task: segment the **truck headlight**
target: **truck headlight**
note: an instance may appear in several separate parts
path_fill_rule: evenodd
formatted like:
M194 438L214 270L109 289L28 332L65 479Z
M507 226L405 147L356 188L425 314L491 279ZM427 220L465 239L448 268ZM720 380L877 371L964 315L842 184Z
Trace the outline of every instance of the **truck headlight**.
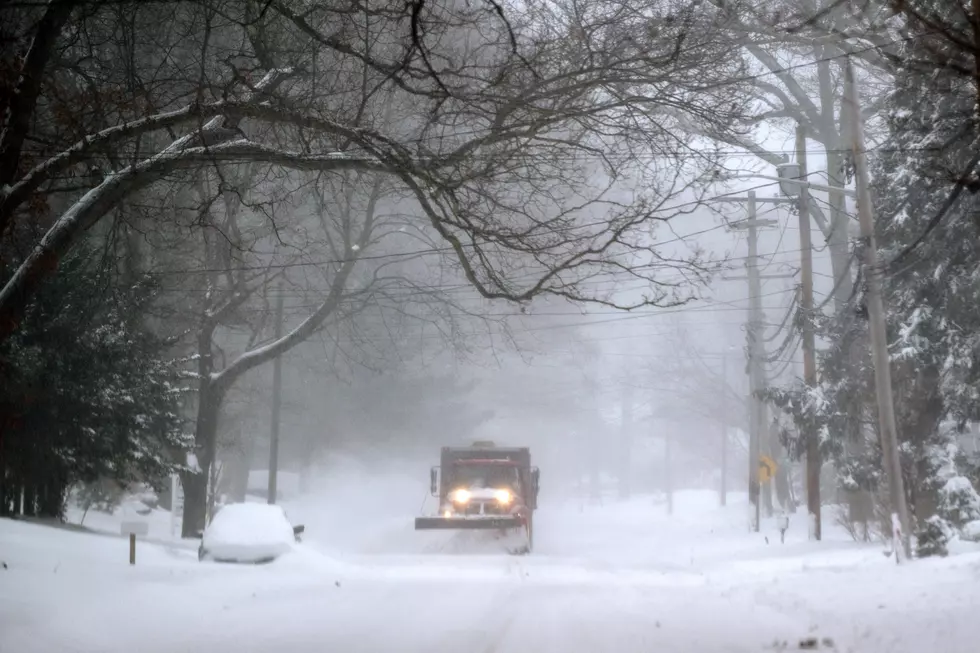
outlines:
M512 495L510 491L505 489L499 489L495 491L495 496L496 500L502 504L509 504L512 500Z
M464 489L458 489L451 493L450 499L455 503L465 504L470 500L471 494L468 490Z

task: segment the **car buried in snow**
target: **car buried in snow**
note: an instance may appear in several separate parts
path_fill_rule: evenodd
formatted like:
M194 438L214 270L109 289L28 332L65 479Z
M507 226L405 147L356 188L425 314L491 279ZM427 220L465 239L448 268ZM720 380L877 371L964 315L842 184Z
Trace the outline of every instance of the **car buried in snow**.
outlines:
M302 525L292 526L282 506L260 503L237 503L222 506L203 533L197 557L201 561L208 560L227 563L262 564L270 562L292 550L306 528Z

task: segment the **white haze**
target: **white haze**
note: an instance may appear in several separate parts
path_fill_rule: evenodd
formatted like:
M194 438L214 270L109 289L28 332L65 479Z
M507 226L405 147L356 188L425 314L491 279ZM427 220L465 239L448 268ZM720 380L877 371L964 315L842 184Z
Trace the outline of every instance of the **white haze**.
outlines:
M796 501L765 510L755 531L749 495L751 406L747 350L750 307L759 300L766 344L765 382L788 388L804 374L794 310L801 282L801 233L795 207L765 201L782 198L772 157L795 158L796 114L774 104L797 93L819 105L820 82L813 59L826 46L759 24L769 64L735 37L729 58L712 55L700 93L718 101L687 112L666 101L651 113L604 130L576 114L518 145L519 136L479 145L458 171L420 165L493 128L491 110L441 114L433 97L390 88L353 110L359 59L325 44L352 38L348 24L309 44L313 83L283 63L290 100L322 122L351 122L363 141L283 123L237 120L228 134L188 130L186 138L288 149L367 165L332 169L232 158L173 181L164 178L125 197L150 207L130 219L146 273L163 284L150 327L172 339L190 391L182 406L190 432L201 428L203 387L307 324L324 305L332 312L296 345L232 380L219 408L212 499L222 502L266 502L271 465L277 465L279 503L304 537L281 559L258 566L198 561L198 539L180 536L170 485L156 492L134 484L117 508L89 510L72 495L63 521L0 519L0 653L294 653L401 651L433 653L750 653L797 650L858 653L973 653L979 648L980 538L952 537L948 555L898 565L892 542L860 537L844 515L845 495L830 463L823 467L823 539L813 540L804 500L806 463L787 454L778 438L792 420L772 407L759 426ZM412 85L437 68L448 78L455 57L481 64L449 83L477 85L493 73L501 95L472 100L474 106L507 106L509 84L525 94L534 90L521 67L494 72L493 65L511 55L510 35L497 13L511 11L520 48L532 48L532 36L565 34L543 49L547 66L561 67L560 44L600 45L625 51L636 45L601 24L591 33L550 17L633 9L629 19L683 6L710 15L728 2L476 2L440 2L434 12L465 6L485 25L463 22L428 33L439 56L404 75ZM439 514L428 476L444 448L478 441L529 448L542 482L530 555L510 555L491 532L415 531L414 518ZM602 262L546 274L566 252L548 239L571 238L646 205L659 205L657 216L609 247ZM72 231L65 241L114 242L118 223L96 216L83 230L64 218L57 201L35 230ZM836 287L828 238L812 218L814 302L823 310ZM761 294L753 298L745 275L750 251L744 220L748 192L757 194L759 219L774 221L757 235ZM746 130L715 137L731 86L747 98ZM549 223L566 210L575 226L524 241L493 232ZM806 158L810 181L826 183L829 145L810 134ZM588 88L592 103L630 94L638 106L648 99L630 83L618 79ZM199 340L220 299L232 301L245 277L255 291ZM436 2L346 4L338 13L420 11ZM489 292L518 295L543 279L548 290L526 302L486 298L475 289L474 278ZM235 54L215 58L204 44L200 75L238 65ZM759 0L775 22L810 2ZM248 41L214 11L216 42ZM479 175L499 147L510 176ZM83 197L65 193L65 206L86 209L101 201L96 189ZM274 1L265 8L298 7L318 21L319 2ZM384 59L403 44L383 33L371 53ZM363 65L364 90L369 83L404 71ZM144 523L131 566L125 530ZM867 124L874 143L888 131L883 114ZM877 93L886 84L862 67L859 80ZM273 43L273 59L294 56L290 42ZM188 26L195 47L174 56L195 60L200 34ZM814 204L828 210L829 193L813 190ZM11 279L33 279L28 260ZM858 31L878 19L854 13ZM277 96L250 109L278 110ZM673 14L652 27L673 30ZM737 79L715 79L728 64Z

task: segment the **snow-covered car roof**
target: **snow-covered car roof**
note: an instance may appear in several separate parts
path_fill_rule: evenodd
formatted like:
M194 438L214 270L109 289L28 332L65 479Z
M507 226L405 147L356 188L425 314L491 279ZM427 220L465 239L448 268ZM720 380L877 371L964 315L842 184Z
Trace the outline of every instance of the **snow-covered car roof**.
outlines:
M257 503L237 503L224 505L217 513L205 531L202 540L202 548L212 559L250 561L277 557L291 550L295 542L295 534L282 506Z

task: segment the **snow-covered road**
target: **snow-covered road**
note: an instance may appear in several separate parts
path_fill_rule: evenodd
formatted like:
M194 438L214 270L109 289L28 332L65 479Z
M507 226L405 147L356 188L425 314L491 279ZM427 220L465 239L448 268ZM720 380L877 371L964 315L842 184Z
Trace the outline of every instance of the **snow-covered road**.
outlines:
M924 560L899 568L876 547L861 547L842 540L811 544L795 530L781 546L774 533L746 534L738 507L695 509L712 498L692 495L672 518L648 500L599 508L559 507L539 512L539 548L529 557L419 553L440 549L394 521L365 537L373 546L339 551L321 523L300 550L268 566L250 567L198 563L190 543L140 545L136 567L128 567L126 540L0 520L0 556L10 568L0 572L0 653L114 653L392 651L475 653L547 652L756 652L799 648L800 639L833 639L833 650L860 653L975 653L980 632L980 552L965 552L943 560Z

